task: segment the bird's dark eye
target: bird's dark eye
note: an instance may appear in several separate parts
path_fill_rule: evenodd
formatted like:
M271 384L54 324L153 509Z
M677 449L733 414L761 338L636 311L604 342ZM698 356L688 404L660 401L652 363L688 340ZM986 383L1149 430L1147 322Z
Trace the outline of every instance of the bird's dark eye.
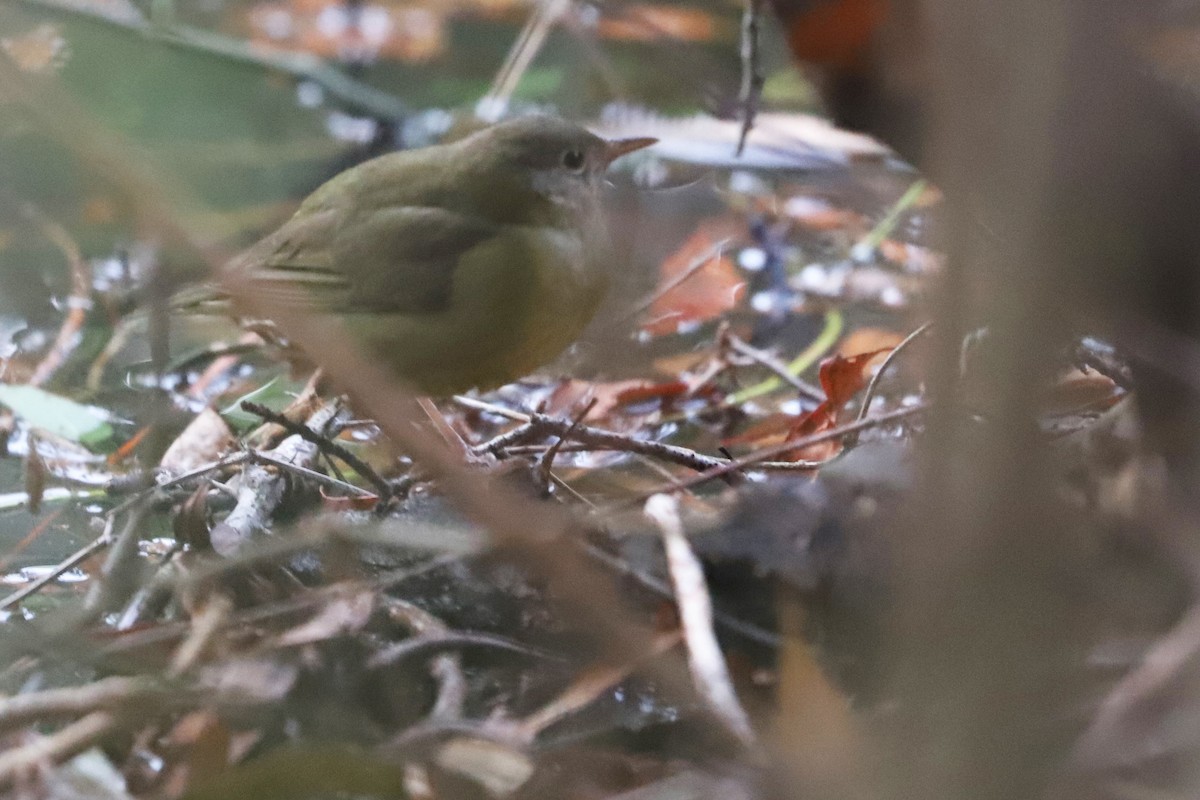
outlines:
M562 163L565 168L572 171L578 171L582 169L585 162L585 158L583 152L575 149L564 151L562 158Z

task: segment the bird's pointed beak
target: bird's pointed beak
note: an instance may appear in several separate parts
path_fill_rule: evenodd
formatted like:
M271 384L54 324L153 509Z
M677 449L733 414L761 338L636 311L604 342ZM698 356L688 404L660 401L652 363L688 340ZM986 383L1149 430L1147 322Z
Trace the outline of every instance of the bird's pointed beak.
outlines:
M618 158L634 151L645 148L657 143L658 139L650 137L642 137L614 140L607 140L602 158L605 167Z

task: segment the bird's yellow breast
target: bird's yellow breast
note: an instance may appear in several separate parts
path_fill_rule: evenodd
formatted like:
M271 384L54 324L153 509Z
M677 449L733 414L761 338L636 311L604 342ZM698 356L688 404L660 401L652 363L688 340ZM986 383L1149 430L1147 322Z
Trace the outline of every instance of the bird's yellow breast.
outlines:
M452 294L445 310L430 314L353 313L342 317L347 329L362 347L413 387L428 394L445 395L476 388L490 389L524 376L558 356L576 338L591 319L606 289L605 265L580 234L570 228L503 226L498 233L464 252L456 266Z

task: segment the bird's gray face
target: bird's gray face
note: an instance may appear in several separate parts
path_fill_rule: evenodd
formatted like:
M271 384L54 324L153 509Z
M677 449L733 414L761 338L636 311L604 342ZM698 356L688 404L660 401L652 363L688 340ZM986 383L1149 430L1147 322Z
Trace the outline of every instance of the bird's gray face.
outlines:
M595 143L588 147L584 143L570 144L558 150L553 163L531 170L532 188L556 204L575 212L589 212L595 204L608 162L602 158L605 141L597 139Z
M577 212L592 213L608 166L620 156L655 143L655 139L648 138L605 140L587 133L585 136L562 142L543 156L547 160L532 171L533 188L555 203Z
M608 141L575 124L554 117L534 116L515 119L495 126L481 135L492 137L500 157L508 160L520 171L530 176L531 188L558 206L576 212L590 213L594 210L605 171L611 162L619 156L653 143L654 139L633 139Z

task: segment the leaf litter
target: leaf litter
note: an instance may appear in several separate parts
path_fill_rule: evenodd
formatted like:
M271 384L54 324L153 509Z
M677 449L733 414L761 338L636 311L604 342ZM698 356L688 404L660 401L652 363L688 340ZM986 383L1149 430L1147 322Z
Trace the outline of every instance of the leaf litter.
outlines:
M476 486L405 451L394 427L312 379L305 387L227 354L199 412L183 383L167 393L174 415L139 413L134 434L119 413L93 410L80 386L0 384L0 400L16 418L8 459L24 458L28 514L70 498L67 487L104 485L96 501L97 539L47 572L26 566L4 609L25 609L37 636L6 639L0 719L0 786L18 787L36 766L47 789L100 758L114 796L217 797L302 790L419 797L665 796L763 796L745 772L775 746L812 778L862 788L856 765L877 757L857 708L870 707L862 663L871 657L837 622L862 623L873 597L838 608L837 587L857 580L872 587L877 554L860 552L859 532L900 504L926 410L921 358L899 352L943 259L918 235L907 241L904 225L938 212L930 193L895 215L898 228L872 241L872 221L891 216L773 174L801 153L804 165L883 165L887 151L805 117L761 114L744 163L764 170L749 192L730 179L719 215L697 218L661 261L656 283L631 326L632 377L562 379L546 373L483 396L447 399L434 407L441 436L455 438L481 478ZM312 8L268 3L247 21L255 38L306 50L422 62L442 51L445 19L432 10L422 36L369 38L365 20L350 20L336 37L313 30ZM1066 370L1046 390L1045 416L1068 416L1085 435L1098 415L1119 408L1125 393L1104 374ZM666 159L721 166L736 124L656 122ZM709 17L646 7L606 20L605 36L636 41L650 18L678 24L682 38L714 36ZM31 602L56 577L87 576L85 593L45 609ZM72 452L92 470L88 480L55 465L54 449ZM527 538L500 534L487 489ZM304 21L284 39L271 32L282 9ZM894 353L873 397L855 408L885 358ZM148 556L129 544L154 536L169 543ZM1103 743L1109 719L1099 718L1087 746ZM108 462L94 456L123 442L132 446Z

